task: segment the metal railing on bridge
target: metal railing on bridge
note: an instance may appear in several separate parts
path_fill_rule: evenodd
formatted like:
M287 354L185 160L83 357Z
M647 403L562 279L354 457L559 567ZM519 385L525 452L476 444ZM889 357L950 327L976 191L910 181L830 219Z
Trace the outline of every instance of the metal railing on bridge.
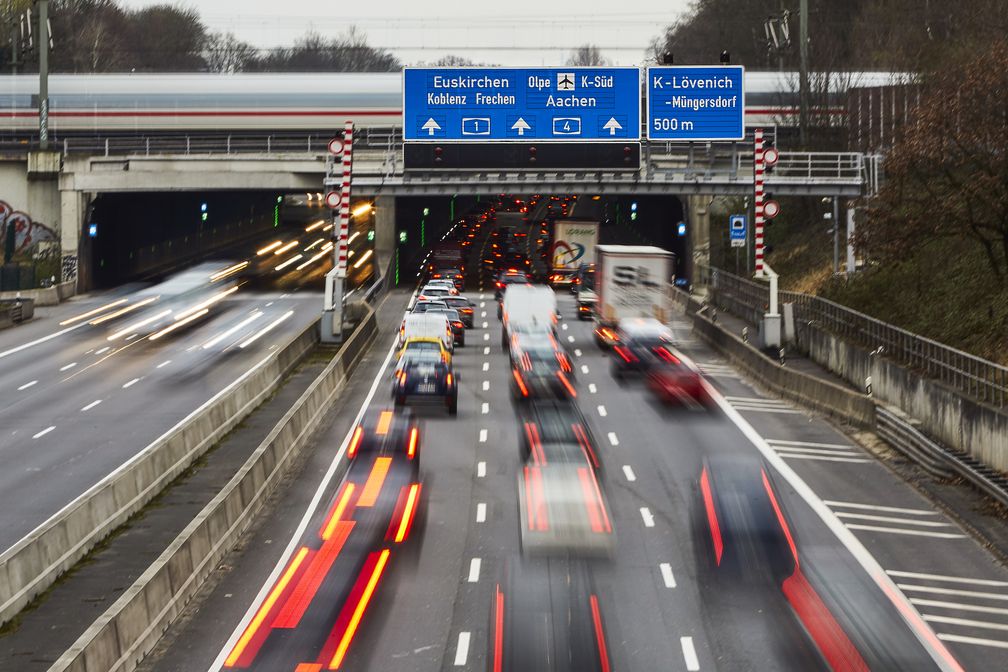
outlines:
M846 340L856 343L952 387L976 399L1002 408L1008 406L1008 367L965 352L882 321L823 298L798 292L779 291L780 303L793 303L796 325L811 323ZM713 290L715 305L753 323L769 308L769 288L766 284L739 277L720 269L697 266L696 284L705 284Z

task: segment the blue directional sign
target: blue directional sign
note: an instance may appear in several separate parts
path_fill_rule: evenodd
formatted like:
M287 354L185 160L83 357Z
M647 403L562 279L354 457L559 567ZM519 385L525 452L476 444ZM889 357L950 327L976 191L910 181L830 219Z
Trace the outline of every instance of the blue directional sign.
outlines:
M745 106L744 85L744 68L740 66L669 66L647 68L647 102L648 106L647 137L653 140L740 140L744 138L744 110Z
M747 219L746 215L738 214L730 215L729 222L729 227L731 247L745 247L745 243L747 235Z
M403 74L403 119L405 140L429 142L538 141L604 141L640 140L640 70L630 67L554 68L405 68Z

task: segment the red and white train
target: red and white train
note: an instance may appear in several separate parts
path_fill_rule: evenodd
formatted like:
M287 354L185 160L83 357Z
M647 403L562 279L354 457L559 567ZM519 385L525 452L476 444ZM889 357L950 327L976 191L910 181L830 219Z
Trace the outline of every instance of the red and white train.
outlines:
M351 118L357 126L387 128L401 126L402 91L400 73L367 73L159 74L135 73L131 74L60 74L49 76L49 127L54 134L188 131L258 131L281 132L331 129ZM749 72L745 76L746 125L794 125L797 106L797 72ZM37 130L38 75L0 75L0 128L10 136ZM845 114L846 93L849 88L882 86L905 81L903 74L884 72L835 73L830 76L826 106L832 116ZM823 78L813 75L814 89L826 90Z

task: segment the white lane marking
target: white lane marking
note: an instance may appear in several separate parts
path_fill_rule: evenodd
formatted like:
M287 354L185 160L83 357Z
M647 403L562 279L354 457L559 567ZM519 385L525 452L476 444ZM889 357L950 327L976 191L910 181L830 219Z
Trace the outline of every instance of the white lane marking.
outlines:
M608 432L608 439L612 446L619 446L619 441L617 435L613 432Z
M123 389L129 388L130 387L138 382L139 382L140 378L135 378L122 385Z
M916 509L886 506L831 500L823 500L823 503L831 507L846 508L881 511L896 513L903 513L913 515L930 515L928 516L939 515L936 511L930 510Z
M476 517L476 523L484 523L486 520L487 506L485 502L480 502L477 504Z
M734 408L739 411L746 412L763 412L770 413L793 414L800 414L804 411L789 408L772 406L761 406L751 405L733 404Z
M485 305L485 301L481 301L480 304L480 308L484 308L486 304ZM481 299L485 297L481 294L480 297Z
M482 370L484 371L488 371L489 369L489 362L484 362L482 366Z
M981 638L943 633L937 633L937 637L943 641L951 641L953 642L1008 649L1008 642Z
M486 475L486 461L480 461L477 465L477 478L484 478Z
M63 372L64 371L68 370L76 366L77 365L76 361L66 365L60 368L59 371Z
M574 337L572 336L568 336L568 340L570 343L574 343L575 341Z
M475 557L471 559L468 577L468 583L475 583L479 580L481 565L481 559Z
M882 532L887 533L950 539L955 538L965 538L965 535L952 533L943 533L920 530L915 530L856 524L847 524L846 527L853 530L860 530Z
M845 456L853 456L858 457L862 454L854 450L844 448L828 449L778 446L771 444L779 454L784 455L802 454L803 455L822 455L842 457Z
M38 380L34 380L22 385L17 388L18 391L22 391L31 387L38 383Z
M490 384L488 380L482 382L482 390L484 391L488 391L489 389Z
M483 348L485 349L484 350L483 354L485 355L489 355L490 353L490 348L491 347L487 346Z
M171 360L167 360L157 365L156 368L159 369L171 363Z
M906 591L932 593L944 595L952 595L993 600L1008 600L1008 594L984 592L926 586L911 584L906 584L898 583L897 586L901 589Z
M910 601L913 605L934 607L964 611L970 611L1001 615L1008 615L1008 609L997 607L991 607L961 603L938 600L934 600L910 597Z
M636 477L630 465L624 465L622 468L627 480L631 482L636 481Z
M856 447L852 444L847 444L825 443L801 441L785 440L771 439L767 439L767 442L778 447L787 446L793 446L813 448L831 448L852 450Z
M723 398L732 403L737 402L763 404L768 404L787 405L787 403L781 400L761 397L745 397L724 395Z
M568 325L565 323L561 325L561 327L563 330L567 330L568 329Z
M484 333L483 338L483 340L487 341L491 338L490 337L489 333Z
M87 322L85 322L75 326L70 327L33 341L23 344L0 353L0 359L33 346L47 341L80 328L86 326Z
M887 516L880 516L868 514L841 512L836 512L837 516L842 519L847 519L864 520L880 522L889 522L914 526L931 527L951 527L951 524L943 522L930 520L916 520Z
M487 327L488 329L488 322L484 321L482 324L482 328L486 329Z
M592 383L588 385L588 389L590 393L594 394L597 393L597 389L596 384Z
M322 479L298 526L293 533L287 546L270 575L264 582L260 590L209 669L219 670L270 591L279 579L281 574L288 565L310 522L320 505L322 497L335 475L339 463L343 460L352 435L372 401L380 384L385 378L387 369L396 350L396 342L399 338L397 333L391 343L384 360L377 370L370 389L363 401L354 420L350 425L337 452ZM204 405L208 405L237 385L271 359L268 355Z
M598 412L601 417L606 417L607 415L607 410L604 405L600 405L596 408Z
M861 457L838 457L815 455L810 455L784 452L779 455L786 459L799 459L834 462L857 463L867 463L873 461L869 459Z
M102 399L97 399L99 400L94 401L80 409L82 413L83 412L95 407L101 403L102 403Z
M645 526L651 528L649 527L654 527L654 518L648 507L641 507L640 512Z
M579 349L575 349L574 352L575 356L580 357L582 356L582 351Z
M675 588L677 584L674 578L670 563L660 563L659 568L663 577L664 583L667 588Z
M946 575L919 573L894 570L886 570L886 573L891 576L903 578L912 578L916 579L955 583L959 583L998 587L1008 587L1008 582L997 580L979 579L959 577Z
M685 636L680 638L680 640L687 671L694 672L700 670L699 662L693 642L692 637Z
M966 619L928 614L923 614L923 617L926 621L971 627L975 627L1008 631L1008 624L997 623L993 622L970 619Z
M487 314L487 312L485 311L481 311L481 317L485 318Z
M471 633L467 631L459 632L458 642L454 662L454 666L465 666L467 661L470 642Z
M487 441L488 435L488 430L486 429L481 429L479 433L479 442L483 443Z
M94 354L96 355L100 355L109 350L111 346L106 346L102 348L97 350L96 350Z
M481 408L481 413L485 415L489 413L489 403L487 402L483 402Z
M589 369L587 365L583 365L582 364L581 369L582 374L587 374L589 373Z
M32 439L37 439L47 434L55 429L55 426L49 426L49 427L33 435Z

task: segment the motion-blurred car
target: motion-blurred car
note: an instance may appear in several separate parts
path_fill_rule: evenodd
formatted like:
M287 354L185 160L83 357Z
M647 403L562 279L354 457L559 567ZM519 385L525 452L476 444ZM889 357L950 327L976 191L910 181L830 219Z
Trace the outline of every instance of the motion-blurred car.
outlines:
M501 272L497 277L495 284L495 298L499 303L506 291L508 286L514 284L529 284L529 279L524 271L519 271L514 268L510 268Z
M427 314L443 314L447 319L453 335L454 344L464 348L465 344L465 325L459 313L455 308L438 308L427 311Z
M671 330L659 321L652 318L628 318L620 321L617 330L616 343L612 346L611 371L614 378L621 379L627 374L638 372L647 373L656 365L659 349L670 355L673 339Z
M521 540L523 552L530 554L567 554L575 556L594 556L611 554L615 542L612 523L607 504L593 470L589 464L553 463L542 465L527 462L523 467L518 479L519 518L521 526Z
M456 295L458 291L442 286L426 286L419 291L418 298L419 301L434 300L439 300L449 296Z
M443 404L450 415L456 415L458 403L458 387L450 361L445 359L443 354L433 349L410 348L408 342L395 372L392 392L396 408L411 402L430 402Z
M410 312L413 313L423 313L429 310L437 308L444 308L449 307L445 301L440 299L428 299L422 300L418 299L413 305Z
M457 310L466 328L472 328L474 325L474 313L475 303L464 296L451 296L443 299L447 306Z
M574 281L577 273L576 269L559 268L550 271L548 277L549 285L555 289L571 289L574 285Z
M589 564L585 560L550 558L516 558L506 560L503 577L495 588L490 607L490 635L488 639L487 669L502 672L607 672L611 669L604 621L599 594L594 585Z
M511 392L514 399L520 401L543 398L557 398L564 399L575 398L577 394L573 384L573 368L565 352L558 348L550 333L538 335L514 335L511 352L512 370Z
M653 349L654 357L646 374L648 387L659 399L667 403L692 406L708 406L711 401L704 385L701 372L677 356L669 346L662 345Z
M519 435L520 451L523 462L541 465L554 463L587 464L598 474L602 466L593 433L576 403L562 400L541 399L527 405L520 414L522 425Z
M434 271L431 276L431 280L450 280L456 288L460 293L463 289L465 284L465 277L462 269L456 268L442 268Z

